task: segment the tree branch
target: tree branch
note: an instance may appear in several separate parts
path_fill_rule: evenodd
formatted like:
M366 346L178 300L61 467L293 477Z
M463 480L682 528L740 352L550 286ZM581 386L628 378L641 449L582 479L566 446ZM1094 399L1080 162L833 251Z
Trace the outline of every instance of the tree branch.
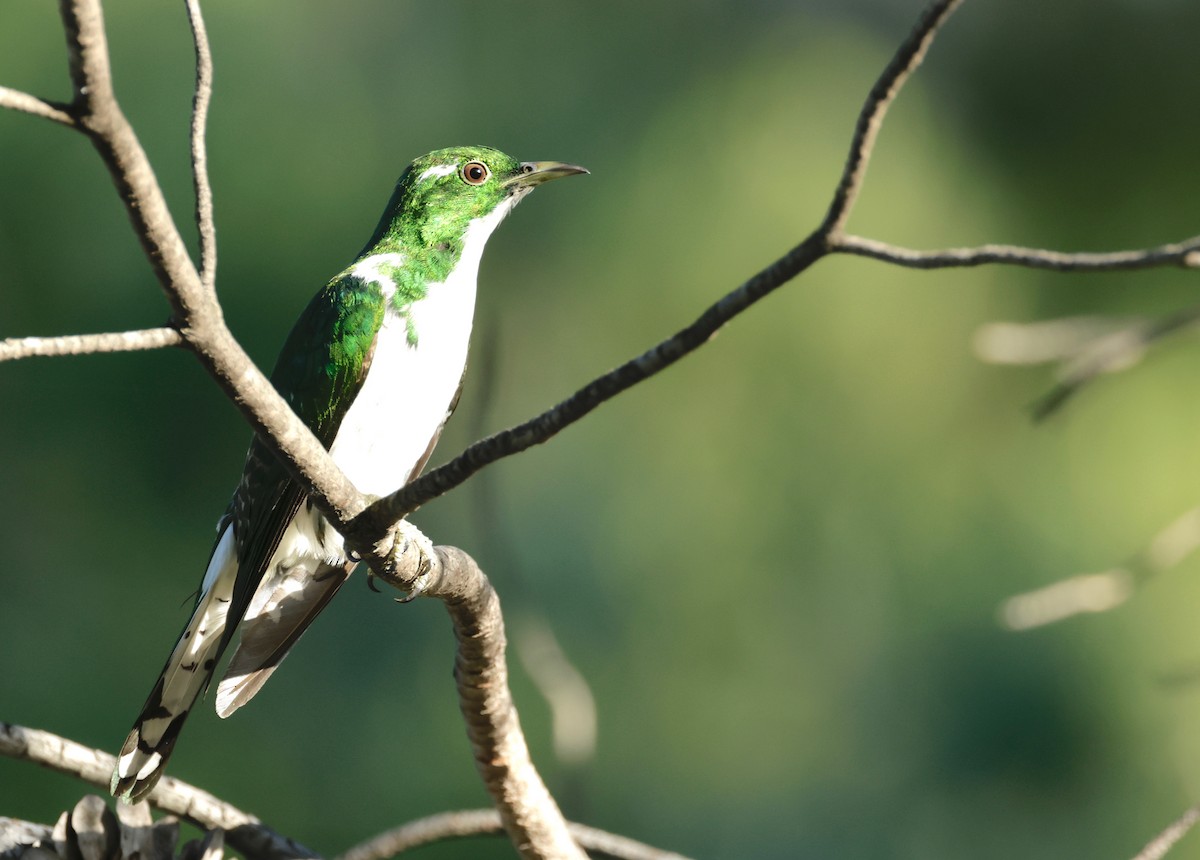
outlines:
M76 128L76 121L70 110L70 106L42 99L27 93L6 87L0 86L0 108L15 110L44 118L68 127Z
M292 860L296 858L314 858L318 855L293 840L277 833L254 817L211 795L170 776L163 778L150 797L155 807L184 818L203 829L218 828L227 831L230 845L245 853L267 860ZM115 760L113 756L48 732L0 722L0 755L40 765L107 790Z
M73 107L80 129L89 137L109 170L146 255L174 311L176 325L187 344L257 432L310 490L314 499L337 523L347 520L365 508L365 500L338 469L322 445L285 402L228 331L213 291L205 289L172 219L147 157L112 92L106 39L99 0L59 0L66 35L75 97Z
M1195 805L1186 810L1179 818L1158 835L1135 856L1132 860L1161 860L1192 828L1200 819L1200 805Z
M59 356L139 351L182 345L184 339L176 329L168 327L123 332L51 337L25 337L0 340L0 362L38 356Z
M921 63L930 45L944 23L960 4L962 0L937 0L927 7L910 34L897 51L872 88L860 112L844 169L825 218L817 232L832 238L840 235L855 203L863 182L876 139L888 109L912 73Z
M384 860L425 845L451 839L505 833L499 815L493 808L440 813L416 820L378 835L340 855L336 860ZM661 850L635 840L569 821L567 826L571 835L581 847L594 854L600 854L621 860L688 860L683 855Z
M902 247L853 235L842 235L831 241L830 251L868 257L904 267L926 269L975 266L992 263L1068 272L1131 270L1175 265L1187 268L1200 268L1200 235L1181 241L1145 249L1108 252L1082 252L1072 253L1001 244L988 244L975 247L922 251Z
M926 10L870 92L860 112L844 170L826 218L816 230L794 248L711 306L691 325L637 357L593 381L557 405L522 424L474 443L452 460L371 506L358 522L349 524L351 531L376 531L462 483L484 466L544 442L612 397L655 375L709 341L730 320L829 253L832 241L840 232L861 186L874 142L887 109L923 57L939 29L962 0L936 0Z
M200 275L202 284L209 292L215 289L216 256L217 252L212 193L208 172L205 136L208 110L211 98L213 69L210 49L206 29L198 0L185 0L196 53L196 79L194 91L191 131L191 156L195 197L195 215L200 241Z
M485 575L467 554L453 547L438 547L431 562L430 584L424 594L441 599L450 614L458 644L455 663L455 675L459 699L477 768L499 811L506 832L523 857L583 860L585 856L572 838L557 805L532 764L508 684L505 656L506 639L499 598ZM404 589L404 582L387 581Z

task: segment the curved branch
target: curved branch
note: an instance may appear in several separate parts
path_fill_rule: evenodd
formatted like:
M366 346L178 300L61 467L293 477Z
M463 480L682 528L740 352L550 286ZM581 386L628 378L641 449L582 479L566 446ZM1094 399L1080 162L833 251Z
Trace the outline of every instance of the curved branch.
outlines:
M419 819L380 834L340 855L336 860L384 860L425 845L450 839L487 835L498 835L504 832L499 814L491 809L446 812ZM683 855L661 850L635 840L569 821L567 826L572 836L580 846L590 852L622 860L688 860Z
M191 155L195 201L195 215L200 241L200 282L211 292L215 287L216 255L217 251L211 186L208 173L205 137L208 110L211 98L213 69L211 54L206 29L198 0L185 0L196 53L196 72L191 129Z
M155 807L186 819L203 829L218 828L229 832L229 843L240 851L269 860L291 860L295 858L314 858L318 855L287 837L277 833L253 816L203 791L172 777L164 777L149 799ZM113 756L48 732L0 722L0 755L27 761L77 778L106 790L116 760Z
M33 337L0 339L0 362L38 356L58 356L141 351L183 345L183 339L178 330L170 327L136 330L126 332L50 337Z
M467 553L452 547L438 547L432 560L431 585L425 594L442 599L451 617L458 645L455 663L455 676L461 709L479 772L495 803L506 832L523 857L584 860L584 855L572 838L554 798L548 792L531 760L508 684L505 656L506 639L499 598L485 575Z
M960 4L962 0L938 0L928 7L873 86L859 115L845 166L828 211L818 232L831 237L840 234L849 216L863 182L876 139L888 109L912 73L921 63L930 45L944 22Z
M1200 236L1145 249L1108 252L1080 252L1072 253L1002 244L987 244L975 247L954 248L928 251L915 250L854 235L843 235L830 240L830 252L862 256L909 268L929 269L977 266L987 264L1002 264L1067 272L1132 270L1174 265L1186 268L1200 268Z
M44 118L71 128L76 128L76 121L70 110L70 106L42 99L27 93L6 87L0 86L0 108L9 109Z

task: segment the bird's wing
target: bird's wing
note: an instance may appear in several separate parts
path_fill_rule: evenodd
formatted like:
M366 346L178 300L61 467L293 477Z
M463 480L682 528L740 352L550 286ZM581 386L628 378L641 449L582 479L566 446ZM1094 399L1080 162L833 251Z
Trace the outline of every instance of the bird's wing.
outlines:
M354 566L353 561L341 566L317 564L310 558L303 563L287 568L279 567L267 575L244 616L238 646L218 687L215 710L221 718L227 717L253 697L267 680L298 638L331 599L348 577Z
M111 785L112 793L133 802L148 794L160 777L189 711L209 682L218 661L251 602L282 537L304 501L305 494L274 455L256 436L251 444L241 482L218 530L218 538L198 593L195 609L123 746ZM329 446L362 381L384 313L378 286L344 275L328 284L305 309L292 331L272 375L272 382L324 445ZM263 644L269 623L252 637L253 649L273 666L335 592L347 573L341 567L322 579L321 565L314 565L310 605L300 613L290 606L280 616L278 648Z
M235 660L245 672L252 655L258 655L273 668L349 574L341 565L311 565L274 572L268 570L285 532L298 517L316 516L307 510L306 493L257 435L250 445L243 476L230 507L238 543L239 568L230 606L230 618L238 620L226 626L223 648L230 641L239 621L245 620L242 645ZM274 385L327 449L331 446L341 422L362 385L384 316L384 303L379 286L345 274L331 282L305 309L285 344L271 378ZM254 695L251 690L238 704ZM319 517L317 528L326 527Z

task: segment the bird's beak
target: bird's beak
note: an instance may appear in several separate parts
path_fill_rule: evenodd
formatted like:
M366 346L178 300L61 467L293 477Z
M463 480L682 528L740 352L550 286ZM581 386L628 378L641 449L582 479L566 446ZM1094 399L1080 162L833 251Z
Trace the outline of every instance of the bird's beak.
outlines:
M520 172L505 184L515 190L521 188L531 188L554 179L581 174L589 174L588 170L580 166L556 161L542 161L538 162L525 162L520 165Z

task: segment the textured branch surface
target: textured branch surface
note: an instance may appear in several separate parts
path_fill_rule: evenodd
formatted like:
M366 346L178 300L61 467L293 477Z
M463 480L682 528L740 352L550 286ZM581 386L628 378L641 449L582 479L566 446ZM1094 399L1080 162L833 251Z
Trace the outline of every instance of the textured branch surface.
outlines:
M211 54L206 29L198 0L185 0L196 54L196 70L191 129L191 154L195 200L195 215L200 241L200 278L206 290L215 290L216 256L217 252L212 193L207 167L206 130L208 108L211 100L213 68Z
M184 340L177 330L167 327L154 329L138 330L125 332L51 337L29 337L0 340L0 362L37 356L61 356L148 350L181 345Z
M455 666L455 675L461 708L477 766L486 787L496 803L503 825L522 857L550 860L584 860L585 855L573 840L560 811L533 766L508 684L505 651L506 640L498 596L481 570L467 554L453 547L438 547L427 594L443 600L451 617L458 645Z

